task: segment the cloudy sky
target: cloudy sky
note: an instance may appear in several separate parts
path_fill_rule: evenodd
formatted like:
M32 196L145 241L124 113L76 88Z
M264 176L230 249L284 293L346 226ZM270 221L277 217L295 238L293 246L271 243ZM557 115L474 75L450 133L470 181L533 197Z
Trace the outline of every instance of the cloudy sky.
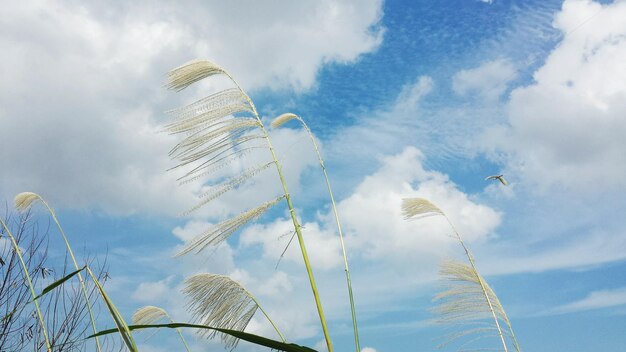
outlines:
M444 210L475 254L477 265L501 299L524 351L606 351L622 349L626 342L626 132L626 1L516 1L512 0L382 1L190 1L179 4L165 2L27 1L5 2L0 19L0 128L0 200L7 205L18 191L37 191L55 207L74 246L91 255L108 256L111 294L127 316L143 305L160 305L179 321L188 319L182 290L184 278L202 271L229 275L255 294L289 340L322 349L323 338L299 251L294 242L277 263L289 240L290 222L286 208L278 207L219 246L195 256L171 258L184 243L213 224L278 195L280 184L272 171L263 173L189 217L179 217L210 184L195 183L179 186L168 152L179 138L160 132L170 119L164 112L214 92L227 83L222 79L208 80L177 94L164 88L167 71L197 57L209 59L228 69L253 99L265 124L286 111L301 115L318 138L334 190L348 251L362 345L367 352L434 351L446 329L430 324L439 263L445 257L464 259L444 219L434 217L408 222L402 219L400 204L404 197L425 197ZM337 352L353 350L351 323L340 246L321 171L307 135L295 122L271 133L298 212ZM140 335L142 351L167 351L177 348L176 335L164 330L147 340ZM219 172L219 178L268 158L260 152ZM255 316L248 331L274 338L273 332L262 316ZM189 336L195 351L221 347ZM483 180L491 174L505 174L510 186ZM252 346L240 344L241 351L257 351ZM489 348L498 340L480 342Z

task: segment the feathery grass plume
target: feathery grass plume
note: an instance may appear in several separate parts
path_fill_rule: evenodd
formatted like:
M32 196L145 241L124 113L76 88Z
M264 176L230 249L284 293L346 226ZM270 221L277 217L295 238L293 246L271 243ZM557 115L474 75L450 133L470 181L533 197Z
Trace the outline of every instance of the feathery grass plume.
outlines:
M277 128L290 121L294 119L298 119L298 116L292 113L285 113L277 117L270 123L273 128Z
M443 324L461 324L466 328L462 331L448 335L445 342L437 347L441 348L458 339L467 335L478 333L488 336L499 336L499 330L494 326L484 326L483 319L491 319L494 313L498 320L505 322L510 328L510 322L497 296L481 275L469 265L453 260L446 260L440 266L440 276L444 282L444 291L436 295L434 300L441 302L432 310L440 315L436 322ZM509 338L513 338L511 329L503 331ZM486 297L490 297L487 305ZM468 328L472 326L477 328Z
M208 171L218 169L255 149L267 149L270 153L283 189L283 197L287 204L299 244L327 346L329 352L333 350L320 299L297 216L281 167L268 134L252 101L234 78L227 71L215 64L207 61L193 61L173 70L169 75L168 87L174 90L181 90L200 79L217 74L224 74L235 87L231 89L227 89L171 112L177 119L165 128L171 133L184 133L185 137L169 154L180 162L177 167L191 167L189 171L178 180L184 183L206 175ZM246 217L242 215L224 222L196 239L181 254L194 250L201 250L209 244L216 244L245 224ZM257 139L264 139L266 143L257 144ZM225 184L223 189L233 189L229 185ZM255 124L248 120L256 120Z
M80 268L77 262L72 249L63 229L58 220L54 211L44 199L40 195L33 192L22 192L15 196L14 201L15 207L20 211L24 211L30 208L35 202L40 201L47 210L53 219L63 239L73 264L76 270ZM78 277L83 295L88 311L93 332L96 333L97 329L95 319L87 290L82 276L80 272L78 272ZM102 351L99 340L96 336L95 341L96 345L96 349L98 352Z
M327 187L332 209L337 227L344 261L344 268L349 296L351 311L356 352L361 352L354 301L347 256L340 222L330 183L321 153L314 136L308 126L300 116L292 113L284 113L273 120L271 124L273 128L277 128L290 121L295 120L299 121L307 133L317 154L319 163L323 173Z
M444 213L436 206L429 201L425 199L421 198L404 198L402 205L402 211L405 219L409 219L423 217L438 215L444 215Z
M149 325L158 323L161 319L168 319L171 324L173 321L165 310L161 308L154 306L147 306L137 309L131 319L133 325ZM190 351L189 350L188 346L179 328L175 328L181 340L185 347L186 351Z
M169 72L168 77L169 78L167 86L170 89L177 91L183 90L192 84L202 79L222 72L221 68L211 62L204 60L193 60Z
M251 168L245 171L241 174L233 177L229 179L223 183L217 186L213 187L208 191L201 195L202 201L186 211L182 214L183 216L188 215L208 203L234 188L243 183L247 180L253 177L259 173L273 165L273 161L256 167Z
M495 331L500 340L504 351L509 352L505 338L510 338L516 351L521 352L509 320L497 296L477 270L473 256L458 232L446 214L438 207L429 201L421 198L408 198L403 200L402 210L406 220L435 215L440 215L444 217L454 232L454 236L463 248L470 265L454 262L447 262L442 265L440 273L443 277L457 284L437 296L436 299L445 301L436 311L442 314L441 322L452 323L464 326L480 323L486 317L491 319L494 327L466 329L449 336L448 341L455 340L466 335ZM508 327L508 331L501 329L500 320L504 321Z
M233 218L229 219L218 224L193 239L180 251L175 256L177 257L194 251L199 254L204 248L210 245L218 245L244 225L251 221L257 219L273 206L284 198L284 196L280 196L273 200L264 203L258 207L250 209Z
M156 323L162 319L167 319L171 321L168 314L164 309L154 306L146 306L136 310L132 316L131 321L133 325L145 325L152 324Z
M40 199L41 199L39 195L35 193L31 192L22 192L15 196L14 201L15 207L20 211L25 211L29 209L33 203Z
M9 238L13 246L22 267L22 271L25 277L34 303L37 316L45 342L46 346L48 352L52 352L52 346L49 339L44 321L33 285L28 269L25 263L20 249L15 239L10 230L4 221L0 217L0 224ZM19 200L25 201L33 197L27 197L25 196ZM32 203L32 199L30 202Z
M240 284L226 276L207 273L201 273L186 279L186 287L182 290L190 299L189 307L196 321L208 326L240 331L244 330L257 310L261 310L284 342L286 342L283 336L276 326L259 304L257 300L244 288ZM232 336L221 334L222 342L230 349L235 348L239 340ZM210 332L203 332L209 338L213 338L219 333L215 330Z

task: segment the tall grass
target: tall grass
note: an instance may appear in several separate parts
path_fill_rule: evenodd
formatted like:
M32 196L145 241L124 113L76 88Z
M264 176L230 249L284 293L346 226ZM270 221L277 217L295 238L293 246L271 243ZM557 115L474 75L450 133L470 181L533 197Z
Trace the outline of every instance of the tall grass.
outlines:
M37 202L41 202L47 210L53 219L62 237L75 269L76 271L80 268L77 262L72 249L62 227L59 222L55 213L46 201L38 194L31 192L22 192L15 196L14 201L16 208L21 211L25 211L31 208L32 205ZM97 331L97 330L94 316L84 280L80 272L77 273L77 274L88 311L89 317L94 335ZM98 337L95 338L96 349L98 352L102 351Z
M7 233L13 244L16 253L22 265L23 271L28 283L40 323L48 351L52 351L53 345L50 343L42 314L38 303L38 299L48 292L62 284L75 275L79 278L82 293L87 307L91 325L95 339L97 351L101 351L101 347L97 334L95 319L86 286L80 271L86 270L94 283L100 295L104 301L108 309L110 314L118 328L118 331L124 342L130 351L137 351L137 347L125 321L107 294L97 277L93 272L89 265L79 267L73 251L65 233L54 211L40 195L32 192L21 192L14 199L15 207L21 211L27 211L35 202L41 202L50 214L54 221L62 237L69 255L76 270L70 274L54 282L43 290L40 295L36 295L31 279L18 246L13 236L3 220L0 218L0 222Z
M52 351L52 346L49 339L47 332L46 326L44 322L43 316L40 309L37 296L27 267L25 263L20 249L15 239L10 230L4 221L5 220L0 219L0 224L4 228L5 232L9 238L18 257L32 297L33 302L35 306L37 316L45 342L47 350L50 352Z
M303 119L298 115L291 113L285 113L274 119L271 124L273 128L277 128L292 120L297 120L303 127L307 133L316 152L319 164L322 169L329 196L334 217L338 232L344 263L344 268L349 296L355 343L356 352L361 352L354 301L347 256L343 235L336 205L327 172L320 150L313 134Z
M444 262L441 266L440 274L449 284L447 290L437 295L436 299L444 302L435 310L441 314L440 322L464 325L466 327L476 323L485 311L491 318L504 351L509 352L505 339L505 334L510 337L516 351L521 352L510 322L497 296L477 270L474 257L458 232L446 214L438 207L426 199L420 198L408 198L403 200L402 210L406 220L432 216L442 216L453 231L453 236L462 247L470 265L466 265L455 261ZM476 328L466 328L460 332L452 335L444 345L454 340L471 334L482 333L489 333L492 329L480 327ZM508 329L506 331L501 328L500 320L504 321Z
M202 79L219 74L227 77L234 86L199 100L185 107L172 111L176 119L165 128L169 133L176 134L183 133L187 136L171 150L170 155L180 163L176 167L193 167L180 179L184 182L196 179L237 160L254 149L268 149L283 190L283 194L213 228L195 238L181 253L187 253L194 250L198 251L209 245L221 242L248 222L258 218L270 208L282 200L286 202L298 241L326 343L329 352L333 352L333 347L311 265L308 256L298 217L292 201L282 169L269 136L253 102L229 72L212 62L196 60L183 65L170 72L167 86L175 91L179 91ZM223 185L221 189L229 190L241 181L231 181L231 183ZM256 174L267 165L263 164L250 173ZM249 178L245 172L238 180ZM205 203L204 199L200 204L191 209L197 209ZM264 140L263 145L253 144L259 140Z

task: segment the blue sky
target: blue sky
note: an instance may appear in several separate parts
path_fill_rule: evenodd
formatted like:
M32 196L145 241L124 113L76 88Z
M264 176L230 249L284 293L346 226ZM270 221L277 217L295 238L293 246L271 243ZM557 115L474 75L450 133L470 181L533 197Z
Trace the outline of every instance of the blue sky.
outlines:
M437 265L445 257L463 258L457 244L446 237L446 223L435 217L406 223L399 209L402 197L426 197L445 211L474 251L478 267L501 298L524 351L616 351L626 344L626 223L623 219L626 191L626 1L378 1L358 2L236 2L198 1L176 5L165 2L55 2L23 1L4 5L0 23L0 158L4 161L0 187L0 199L8 202L20 191L35 191L53 204L74 245L92 255L107 256L110 267L109 291L128 317L141 305L161 305L177 320L187 320L181 288L185 277L204 271L229 275L254 292L290 340L319 348L322 337L298 248L292 245L276 269L290 225L285 208L276 209L217 248L201 255L173 259L171 254L204 228L268 199L280 188L274 176L268 173L222 197L190 218L176 216L193 204L203 184L178 185L167 153L177 139L159 132L169 119L164 112L223 87L224 80L209 80L177 94L164 89L165 72L193 58L211 59L229 70L249 92L265 122L288 110L303 117L319 139L337 199L348 248L362 342L367 352L434 350L444 329L429 324L431 299L438 289ZM337 351L352 350L351 325L338 239L330 215L323 181L307 136L294 124L272 133L302 224ZM142 343L142 351L167 351L177 347L176 335L162 332ZM257 315L248 330L273 337L271 327ZM503 173L511 183L508 187L484 181L485 176ZM194 351L218 348L216 343L194 340ZM230 170L254 163L268 156L255 155ZM241 344L241 351L255 351L253 347Z

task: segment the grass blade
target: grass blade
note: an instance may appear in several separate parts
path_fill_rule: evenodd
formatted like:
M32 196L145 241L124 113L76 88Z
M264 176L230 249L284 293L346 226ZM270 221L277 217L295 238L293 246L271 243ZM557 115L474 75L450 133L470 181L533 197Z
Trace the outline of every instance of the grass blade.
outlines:
M27 303L29 303L33 302L33 301L38 299L46 294L51 291L82 271L86 269L86 266L85 266L81 268L52 283L44 288L41 293L32 300Z
M89 267L87 267L87 271L93 280L101 296L105 302L108 309L118 329L112 329L112 331L119 333L122 339L131 352L137 352L138 350L129 328L121 315L111 300L106 293L104 289L97 278L93 273ZM97 337L97 333L91 336Z
M203 325L183 323L170 323L168 324L129 325L128 329L132 331L134 330L156 328L190 328L212 330L227 334L242 340L250 342L257 345L267 347L278 351L295 352L317 352L316 350L303 346L291 343L285 343L260 336L240 331L218 328ZM115 329L107 329L109 330L104 330L88 337L89 338L115 333L119 330Z

